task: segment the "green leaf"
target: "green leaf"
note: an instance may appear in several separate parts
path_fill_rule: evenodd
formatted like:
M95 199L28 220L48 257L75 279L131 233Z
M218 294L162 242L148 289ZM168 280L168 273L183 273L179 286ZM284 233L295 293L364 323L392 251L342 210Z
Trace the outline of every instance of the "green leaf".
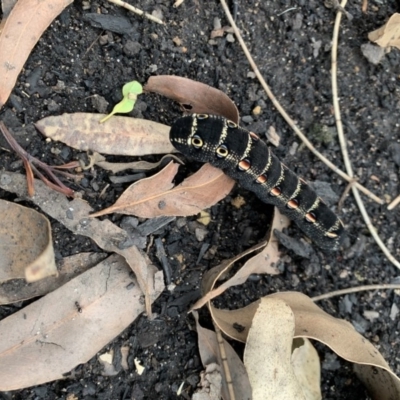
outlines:
M137 96L143 92L142 85L136 81L132 81L124 85L122 90L123 98L119 103L115 105L111 113L109 114L99 122L102 123L109 119L112 116L117 113L127 113L133 110L135 104L137 99Z

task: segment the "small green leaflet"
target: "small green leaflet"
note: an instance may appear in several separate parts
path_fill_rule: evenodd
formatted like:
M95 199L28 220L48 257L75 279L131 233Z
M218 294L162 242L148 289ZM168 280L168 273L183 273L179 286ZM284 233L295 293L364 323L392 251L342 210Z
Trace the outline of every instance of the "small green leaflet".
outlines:
M115 105L111 113L109 114L99 122L102 123L109 119L112 116L117 113L127 113L133 110L136 100L138 95L142 93L143 91L142 85L136 81L131 81L133 82L126 83L123 87L122 91L123 95L123 99L119 103Z

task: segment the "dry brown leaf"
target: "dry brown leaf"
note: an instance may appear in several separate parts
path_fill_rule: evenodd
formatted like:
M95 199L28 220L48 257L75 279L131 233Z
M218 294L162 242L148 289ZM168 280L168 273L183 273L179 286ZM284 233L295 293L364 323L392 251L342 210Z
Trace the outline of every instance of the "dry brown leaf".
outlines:
M290 307L282 300L264 297L260 301L252 320L252 324L248 333L244 355L244 361L251 385L254 400L284 400L288 399L307 400L293 370L291 362L292 344L295 326L293 313Z
M72 3L72 0L53 0L50 7L47 1L37 0L19 0L10 13L0 34L0 108L5 104L16 82L17 78L31 51L43 33L51 23L63 10L67 6Z
M372 394L380 394L372 399L377 400L391 400L400 398L400 381L390 369L388 365L376 348L356 331L350 323L333 317L323 311L306 295L296 292L279 292L266 297L278 298L286 302L291 308L295 316L295 337L304 337L320 341L329 347L337 354L346 360L358 364L355 370L360 371L361 379L370 379L366 385ZM252 319L258 306L259 300L239 310L222 310L214 308L213 313L214 321L223 332L234 339L245 342ZM370 378L374 373L376 376L375 380ZM379 373L375 372L379 369Z
M247 280L250 275L255 273L260 274L277 274L280 272L272 265L279 260L278 244L272 233L275 229L281 230L289 224L289 220L285 216L281 215L278 209L274 207L274 214L271 226L268 232L266 240L256 245L233 258L225 261L221 264L211 269L204 274L201 285L203 296L193 305L192 310L197 309L221 294L230 287L242 284ZM246 256L261 249L263 250L246 262L233 277L221 284L216 289L215 287L223 275L227 273L237 261ZM210 302L209 307L212 314L214 308Z
M33 198L29 197L26 188L26 181L23 175L16 173L0 171L0 187L5 190L17 194L20 198L24 198L35 203L46 213L57 220L74 233L89 237L95 241L104 251L114 252L123 256L136 275L140 287L145 295L146 307L146 311L149 317L151 316L151 300L155 295L163 284L159 281L149 283L149 279L153 279L153 268L144 257L141 251L140 252L136 246L124 247L124 243L129 240L128 234L108 220L100 221L94 218L88 218L89 214L93 211L86 201L76 198L70 201L67 197L62 194L52 190L39 180L35 180L35 194Z
M395 12L389 19L385 25L378 29L369 33L368 36L369 40L376 43L380 46L384 48L393 46L400 49L400 14Z
M153 218L159 216L187 216L197 214L202 210L210 207L225 197L231 190L235 183L232 179L227 176L220 170L215 168L208 164L203 165L201 169L191 176L183 181L180 185L173 187L172 181L178 169L178 165L172 162L157 174L151 177L132 184L121 196L114 205L104 210L95 213L90 216L95 217L115 212L123 214L134 215L145 218Z
M123 258L114 254L95 267L80 275L58 289L0 322L0 391L16 390L63 378L65 374L79 364L85 363L110 341L119 334L144 311L142 292Z
M202 83L178 76L168 75L162 75L160 76L151 76L144 87L144 91L157 93L165 96L181 104L185 111L192 113L202 113L220 115L239 124L239 114L236 106L226 94L219 90Z
M134 172L149 171L157 168L161 165L165 165L167 160L174 160L181 164L184 164L179 158L171 154L164 155L158 162L151 163L153 162L143 161L143 160L125 163L117 163L109 162L105 161L105 157L101 156L99 153L95 153L94 161L91 156L91 165L96 165L102 168L110 171L114 173L117 173L125 170L130 169Z
M221 372L223 376L222 385L222 397L225 399L229 399L226 376L224 376L221 358L219 354L219 347L217 338L215 332L204 328L199 324L197 312L192 312L196 322L196 328L198 335L198 346L202 363L204 367L213 363L217 363L221 368ZM224 346L226 353L226 361L228 364L231 375L231 381L233 385L234 391L237 399L251 399L251 388L245 367L243 363L237 354L228 342L224 339Z
M18 279L25 278L27 282L34 282L49 276L57 275L57 271L52 240L50 222L43 215L32 209L10 202L4 200L0 200L0 214L2 217L0 227L0 283L13 279Z
M39 281L27 284L24 279L20 279L8 281L0 285L0 305L13 303L24 300L30 299L34 297L42 296L56 289L75 277L96 265L106 257L106 253L79 253L63 259L57 263L58 276L53 276L45 278Z
M45 136L53 140L62 142L73 148L84 151L96 151L104 154L138 156L155 154L176 153L177 151L171 144L169 138L169 133L170 127L153 121L128 117L115 116L106 122L101 124L98 122L105 116L101 114L78 113L72 114L64 114L60 116L51 116L38 121L35 125L40 132Z

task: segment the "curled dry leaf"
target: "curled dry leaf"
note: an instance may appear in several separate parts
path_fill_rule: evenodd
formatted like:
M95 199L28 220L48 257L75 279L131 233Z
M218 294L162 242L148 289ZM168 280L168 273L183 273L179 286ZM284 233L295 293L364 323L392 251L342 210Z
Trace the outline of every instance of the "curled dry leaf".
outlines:
M145 295L146 307L146 311L149 317L151 316L151 301L163 287L162 279L153 282L154 275L152 272L153 268L136 246L124 247L123 244L130 240L127 232L118 227L108 220L100 221L93 218L88 218L89 214L93 211L86 201L76 198L70 201L65 195L51 190L41 181L35 179L35 196L31 198L28 197L26 190L25 177L21 174L9 172L0 172L0 188L16 194L20 197L32 201L45 212L76 234L78 234L89 237L97 243L104 250L110 252L114 252L123 256L135 274L141 289Z
M145 171L149 171L157 168L161 165L166 165L167 161L172 159L176 161L181 164L184 164L179 158L171 154L168 154L162 157L159 161L154 163L143 160L125 163L119 163L107 162L103 156L98 153L94 153L93 156L90 156L90 166L84 168L86 169L94 165L96 165L102 168L110 171L116 173L129 169L133 170L135 172Z
M13 303L24 300L30 299L34 297L42 296L56 289L75 277L96 265L106 257L106 253L79 253L63 259L57 263L58 276L50 276L39 281L27 284L25 280L20 279L8 281L0 285L0 305Z
M114 254L95 267L80 275L58 289L0 322L0 391L16 390L58 379L63 379L65 374L79 364L86 362L111 340L118 335L144 311L141 290L123 258Z
M165 96L181 104L185 111L192 113L202 113L220 115L237 123L239 122L239 114L236 106L226 94L219 90L202 83L178 76L169 75L151 76L144 87L144 91L157 93Z
M198 335L198 346L202 363L204 367L211 364L216 363L221 367L221 372L223 376L222 385L222 398L227 399L229 398L229 394L227 386L227 381L222 364L217 337L215 332L204 328L199 324L197 312L192 312L196 322L196 328ZM251 399L251 388L244 364L230 344L225 340L222 341L225 349L226 355L225 359L228 365L231 376L230 380L232 383L236 399Z
M295 317L295 337L303 337L320 341L332 349L338 355L348 361L357 364L356 371L361 371L359 379L369 379L372 375L376 375L376 379L370 379L366 385L372 395L379 392L379 396L372 397L376 400L390 400L400 398L400 381L392 371L376 348L356 331L351 324L346 321L330 316L321 309L306 295L296 292L280 292L265 297L281 299L290 306ZM258 306L259 300L241 309L235 310L224 310L213 308L213 315L214 321L225 334L237 340L245 342L254 315Z
M121 196L114 205L106 209L90 215L96 217L114 212L123 214L134 215L145 218L153 218L159 216L187 216L197 214L202 210L210 207L215 204L227 195L231 190L235 183L232 179L225 175L222 171L207 164L194 174L175 187L172 182L179 165L171 162L161 171L157 174L151 177L132 184Z
M384 48L393 46L400 50L400 14L395 12L389 19L385 25L378 29L369 33L368 36L369 40L378 44L379 46Z
M262 298L253 317L252 323L248 333L244 355L244 361L251 385L254 400L284 400L289 399L306 400L302 388L297 379L291 364L292 343L295 326L293 313L290 307L282 300L269 298Z
M34 210L5 200L0 200L0 213L2 220L0 226L0 283L13 279L19 279L24 278L29 282L33 282L52 275L57 275L57 268L55 262L54 251L52 243L51 229L50 222L41 214Z
M5 22L0 34L0 108L5 104L16 82L18 76L31 51L45 30L51 23L63 10L67 6L72 3L72 0L53 0L50 7L48 2L40 0L19 0L13 8Z
M43 135L56 141L60 141L78 150L86 151L90 150L99 152L104 154L138 156L153 154L177 153L169 140L169 133L170 127L162 124L147 120L119 116L115 116L105 123L100 124L100 120L105 116L103 114L75 113L73 114L64 114L60 116L51 116L38 121L35 125Z
M193 305L192 309L197 309L221 294L230 287L242 284L246 281L251 274L277 274L280 272L272 265L279 260L278 244L272 232L276 229L281 230L289 225L289 221L285 216L281 215L278 209L274 207L274 214L271 226L267 234L267 239L259 244L256 245L233 258L225 261L221 264L207 271L203 277L201 284L203 296ZM231 269L234 264L242 258L258 250L262 250L246 262L233 277L216 287L217 282ZM213 313L214 307L209 303L210 312Z

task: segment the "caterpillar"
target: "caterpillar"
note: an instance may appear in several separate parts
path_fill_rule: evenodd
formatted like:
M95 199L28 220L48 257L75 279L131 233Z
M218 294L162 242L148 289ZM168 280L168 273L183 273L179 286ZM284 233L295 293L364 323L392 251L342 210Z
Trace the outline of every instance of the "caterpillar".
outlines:
M298 226L317 246L326 251L338 250L344 234L344 228L341 221L317 195L305 181L299 177L279 160L265 143L254 133L246 130L235 123L222 117L206 114L194 114L177 119L172 126L170 132L170 140L173 146L184 155L201 162L207 162L223 171L239 183L242 187L255 193L258 198L265 203L274 205L284 214L294 221Z

